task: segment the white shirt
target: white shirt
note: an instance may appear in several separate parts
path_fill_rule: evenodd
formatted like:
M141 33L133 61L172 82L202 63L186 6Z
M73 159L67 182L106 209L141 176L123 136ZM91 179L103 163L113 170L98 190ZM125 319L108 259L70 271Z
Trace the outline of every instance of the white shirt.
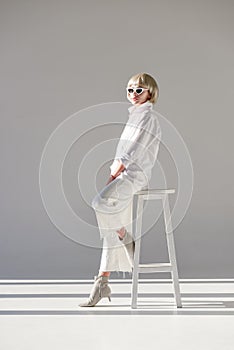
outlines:
M122 162L126 169L118 176L125 175L141 186L151 179L151 171L155 163L158 153L161 136L161 130L156 113L153 109L153 103L147 100L145 103L138 105L134 105L128 108L129 114L129 119L121 135L117 148L114 161L110 167L112 176L119 165L118 159Z

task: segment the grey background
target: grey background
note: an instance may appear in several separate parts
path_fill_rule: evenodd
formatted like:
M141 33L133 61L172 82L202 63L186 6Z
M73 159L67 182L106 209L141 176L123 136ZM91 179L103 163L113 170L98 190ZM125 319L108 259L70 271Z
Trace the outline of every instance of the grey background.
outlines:
M159 83L160 97L154 108L170 120L182 136L189 150L193 164L195 177L193 197L187 213L175 232L178 265L180 278L233 278L233 153L233 80L234 76L233 19L234 1L148 1L50 1L0 1L1 72L0 87L1 111L1 220L0 279L34 279L47 278L51 279L92 278L98 269L101 250L78 244L64 236L51 222L42 204L38 182L40 158L45 144L55 128L70 115L83 108L97 104L114 101L126 101L125 88L127 81L133 74L144 71L154 76ZM154 227L145 238L142 248L142 261L163 261L167 258L164 237L160 229L156 236ZM160 162L165 165L169 187L176 186L174 171L166 166L166 151L162 148L159 155ZM102 171L106 178L99 175L97 179L99 188L103 186L109 174L108 162ZM95 226L95 215L89 208L90 219ZM170 277L166 274L153 274L154 277Z

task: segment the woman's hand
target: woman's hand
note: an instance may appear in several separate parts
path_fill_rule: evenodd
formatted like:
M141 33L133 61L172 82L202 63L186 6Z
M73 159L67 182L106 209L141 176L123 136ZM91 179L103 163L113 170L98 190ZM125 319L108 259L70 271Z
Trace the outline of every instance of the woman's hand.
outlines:
M121 174L121 172L125 170L125 167L122 162L118 159L117 166L115 166L114 173L112 174L114 177L114 178Z
M114 175L110 175L109 179L106 185L113 181L117 176L121 174L121 172L125 170L125 166L123 165L121 161L119 161L119 165L117 169L115 171Z

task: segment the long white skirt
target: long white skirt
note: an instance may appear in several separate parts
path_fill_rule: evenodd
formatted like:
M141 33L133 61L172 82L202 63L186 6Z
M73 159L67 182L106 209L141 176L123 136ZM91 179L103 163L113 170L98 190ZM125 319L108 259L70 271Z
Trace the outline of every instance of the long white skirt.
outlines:
M133 196L135 192L146 187L145 185L140 188L126 176L123 173L114 180L103 188L94 198L92 202L92 206L95 211L100 233L100 239L103 239L103 247L100 265L100 271L123 271L132 272L133 262L133 255L130 256L126 247L119 238L116 231L121 229L123 226L132 236L132 229L133 225L132 221L133 201Z

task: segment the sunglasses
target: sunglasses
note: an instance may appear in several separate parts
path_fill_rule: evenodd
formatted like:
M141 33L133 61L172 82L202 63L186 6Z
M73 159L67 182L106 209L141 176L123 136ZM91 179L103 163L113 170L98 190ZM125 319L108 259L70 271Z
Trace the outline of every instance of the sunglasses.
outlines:
M148 90L148 89L140 87L135 87L137 88L126 88L127 92L130 94L134 92L134 90L137 94L138 95L142 94L144 91Z

